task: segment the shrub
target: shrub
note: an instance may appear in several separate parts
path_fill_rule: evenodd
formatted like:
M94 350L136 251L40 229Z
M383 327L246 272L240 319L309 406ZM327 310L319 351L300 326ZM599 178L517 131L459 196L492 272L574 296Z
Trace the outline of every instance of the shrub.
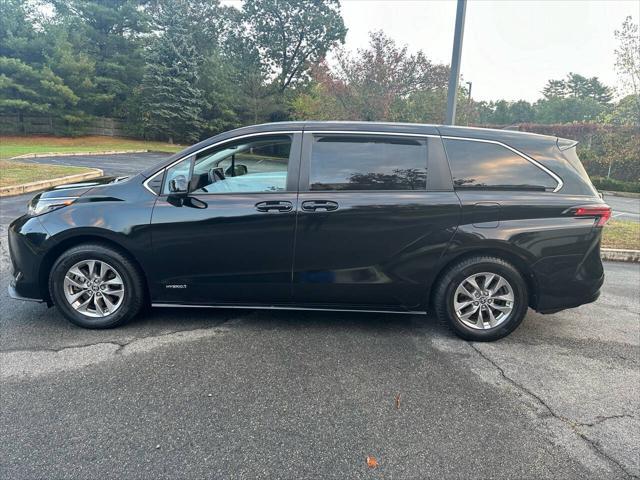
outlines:
M640 182L634 182L622 181L611 178L597 177L592 177L591 180L595 187L599 190L604 190L624 192L631 192L640 193Z

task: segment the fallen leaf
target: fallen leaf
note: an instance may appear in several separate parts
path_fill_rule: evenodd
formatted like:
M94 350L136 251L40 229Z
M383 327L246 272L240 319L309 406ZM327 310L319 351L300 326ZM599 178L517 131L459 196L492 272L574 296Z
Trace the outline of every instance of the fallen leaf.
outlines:
M400 394L397 394L395 397L395 401L396 409L398 409L400 408L401 398Z
M375 457L371 456L367 456L366 460L368 468L376 468L378 465L378 463Z

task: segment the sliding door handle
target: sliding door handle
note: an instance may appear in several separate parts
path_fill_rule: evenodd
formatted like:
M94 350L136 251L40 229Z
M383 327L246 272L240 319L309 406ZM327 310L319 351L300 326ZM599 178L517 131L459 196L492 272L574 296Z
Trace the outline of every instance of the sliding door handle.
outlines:
M280 212L288 212L292 210L293 206L292 202L286 201L263 201L255 204L255 207L258 211L263 212L275 211Z
M309 200L302 202L302 210L304 211L313 212L321 210L322 211L334 211L338 209L338 203L334 201L322 200Z

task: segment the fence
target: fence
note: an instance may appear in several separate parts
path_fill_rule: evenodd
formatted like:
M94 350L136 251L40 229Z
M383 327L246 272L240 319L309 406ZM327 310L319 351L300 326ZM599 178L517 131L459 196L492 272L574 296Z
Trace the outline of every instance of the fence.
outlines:
M65 120L57 117L47 116L27 116L14 115L10 116L0 116L0 134L5 135L67 135L71 134L76 135L128 136L131 135L126 126L125 122L121 120L110 118L94 118L83 121L81 125L76 124L72 124Z

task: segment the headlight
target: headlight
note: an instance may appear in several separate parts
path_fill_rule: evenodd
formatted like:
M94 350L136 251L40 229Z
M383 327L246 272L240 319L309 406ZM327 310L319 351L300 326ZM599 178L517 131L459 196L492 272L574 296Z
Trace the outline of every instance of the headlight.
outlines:
M78 197L69 197L47 198L42 198L38 195L32 199L28 205L28 214L34 216L40 215L72 204Z

